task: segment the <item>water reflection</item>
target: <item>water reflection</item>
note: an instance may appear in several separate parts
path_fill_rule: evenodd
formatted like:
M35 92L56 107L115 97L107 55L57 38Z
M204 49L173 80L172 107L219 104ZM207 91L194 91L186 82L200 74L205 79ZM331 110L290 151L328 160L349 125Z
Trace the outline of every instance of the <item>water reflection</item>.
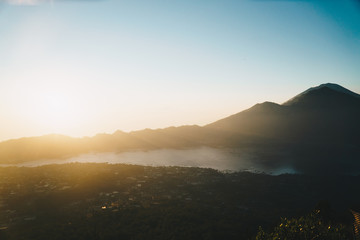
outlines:
M148 151L138 151L118 153L95 153L79 155L79 156L66 159L56 159L36 161L12 165L0 165L3 166L17 166L34 167L51 164L61 164L74 162L87 163L102 163L106 162L112 164L120 163L150 166L172 166L193 167L210 168L222 171L241 171L262 172L275 175L286 173L296 173L291 167L277 166L269 167L256 161L252 154L247 152L234 149L220 149L205 147L193 149L184 149L180 150L176 149L164 149Z

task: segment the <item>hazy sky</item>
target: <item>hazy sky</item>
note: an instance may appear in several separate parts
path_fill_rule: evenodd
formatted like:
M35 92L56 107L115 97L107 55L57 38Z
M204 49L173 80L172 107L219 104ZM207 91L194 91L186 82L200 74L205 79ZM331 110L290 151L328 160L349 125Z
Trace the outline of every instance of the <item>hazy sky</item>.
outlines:
M111 133L118 129L126 131L148 128L159 128L189 124L203 125L243 110L259 102L270 101L281 103L310 87L329 82L337 83L356 92L360 93L360 1L341 0L317 1L280 1L260 0L248 1L204 0L144 1L130 0L57 0L50 1L42 0L0 0L0 140L53 133L59 133L74 136L90 136L100 132Z

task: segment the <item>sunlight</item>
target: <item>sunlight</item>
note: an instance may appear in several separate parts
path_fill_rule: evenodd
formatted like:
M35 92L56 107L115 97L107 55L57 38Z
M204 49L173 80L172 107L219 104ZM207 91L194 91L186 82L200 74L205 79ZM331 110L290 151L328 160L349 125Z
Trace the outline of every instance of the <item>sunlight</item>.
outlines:
M28 108L27 113L29 120L35 123L41 128L48 131L56 133L63 133L71 131L71 129L77 126L79 122L83 120L77 104L76 98L64 92L58 91L40 91L33 94L27 103Z
M40 110L42 111L51 122L61 123L70 119L71 117L71 105L70 101L68 97L60 94L60 93L49 93L44 95L41 103L39 103Z

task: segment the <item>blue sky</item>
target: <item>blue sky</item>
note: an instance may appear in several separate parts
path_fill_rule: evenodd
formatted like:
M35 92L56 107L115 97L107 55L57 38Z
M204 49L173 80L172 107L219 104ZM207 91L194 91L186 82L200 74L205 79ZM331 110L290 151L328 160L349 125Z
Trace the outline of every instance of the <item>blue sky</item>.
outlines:
M146 128L158 128L191 124L203 125L243 110L259 102L270 101L281 103L310 87L329 82L337 83L356 92L360 93L360 3L355 1L274 1L266 0L244 1L187 0L177 1L146 1L114 0L92 1L0 0L0 140L52 133L59 133L75 136L90 136L100 132L113 132L118 129L128 131Z

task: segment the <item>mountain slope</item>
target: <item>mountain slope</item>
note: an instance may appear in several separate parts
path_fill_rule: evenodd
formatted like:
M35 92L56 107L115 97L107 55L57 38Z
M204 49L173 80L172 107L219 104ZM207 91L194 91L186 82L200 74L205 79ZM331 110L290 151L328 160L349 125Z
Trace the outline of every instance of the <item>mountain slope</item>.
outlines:
M283 141L296 141L303 137L308 136L312 139L319 138L323 140L334 133L337 137L341 136L354 140L360 133L359 123L360 121L360 99L359 95L349 94L345 90L329 88L327 83L318 87L310 89L281 105L267 102L261 104L257 104L249 109L205 126L205 128L257 135L273 139L283 139Z
M339 171L347 171L354 167L360 170L360 128L360 99L359 95L337 85L331 84L324 84L314 88L311 88L288 101L282 105L272 104L268 103L258 104L247 110L205 126L207 128L221 130L229 132L250 133L263 137L261 148L257 147L256 142L252 147L256 148L259 152L263 152L266 147L274 152L288 152L286 156L274 155L270 157L260 156L266 165L266 161L284 161L291 162L298 170L309 172L313 171L317 172L326 170L330 172Z
M337 84L329 83L325 84L322 84L316 87L309 88L309 89L299 94L293 98L284 103L283 105L291 105L304 101L304 98L309 98L308 94L316 93L318 96L320 91L328 91L329 93L331 89L333 93L339 93L337 94L343 93L343 97L344 96L359 98L360 100L360 95L349 90ZM326 96L324 93L322 97ZM328 95L328 100L332 100L330 99Z
M257 104L249 109L220 120L205 126L205 128L212 129L222 130L239 134L253 135L266 137L270 135L271 136L276 136L276 133L280 131L279 127L279 123L285 118L286 110L284 107L275 103L267 102L261 104Z

